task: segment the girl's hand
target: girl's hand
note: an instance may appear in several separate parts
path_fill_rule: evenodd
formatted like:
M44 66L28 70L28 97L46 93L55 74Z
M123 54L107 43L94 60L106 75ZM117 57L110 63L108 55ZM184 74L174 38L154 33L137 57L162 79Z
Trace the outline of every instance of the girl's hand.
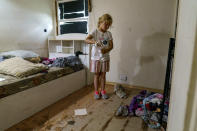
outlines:
M107 47L105 47L101 49L101 53L104 54L110 52L113 48L113 41L111 39L109 42L109 46Z
M103 48L101 50L102 55L103 54L107 53L107 49Z
M102 43L97 41L95 43L97 47L101 47L102 45Z

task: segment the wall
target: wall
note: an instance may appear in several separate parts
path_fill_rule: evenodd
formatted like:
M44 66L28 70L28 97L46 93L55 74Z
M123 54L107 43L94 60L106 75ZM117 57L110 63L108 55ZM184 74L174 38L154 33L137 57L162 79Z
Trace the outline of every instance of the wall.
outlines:
M175 51L175 58L173 75L172 84L172 88L171 92L169 116L168 127L168 131L196 131L197 129L196 122L197 124L197 102L196 104L197 96L197 65L196 61L197 53L197 1L195 0L180 0L180 4L178 24L177 33L177 39Z
M166 65L169 42L169 38L173 36L174 32L175 19L176 5L176 0L116 0L92 0L93 11L90 15L90 30L96 27L98 17L105 13L108 13L112 15L114 21L112 26L110 30L112 33L114 40L114 48L111 53L111 67L110 71L107 75L107 81L123 83L127 84L160 89L164 88L164 82ZM126 82L119 80L119 75L124 74L128 76L128 80Z
M0 52L18 49L23 49L32 50L42 56L47 56L47 41L48 35L52 34L53 32L52 28L53 22L53 9L52 11L53 4L52 0L1 0L0 3L0 19L1 17L0 24ZM48 31L49 32L44 32L45 27Z
M126 0L122 1L118 0L92 0L93 10L90 16L90 30L97 26L96 25L98 17L105 13L109 13L112 15L114 22L112 28L110 29L114 38L114 48L111 53L111 69L107 76L107 81L114 82L153 88L162 89L164 84L165 72L169 38L173 36L174 30L174 25L176 0ZM0 51L7 51L17 49L23 49L32 50L38 53L42 56L47 56L47 36L54 34L53 22L54 20L54 0L41 0L43 1L35 0L1 0L0 5L0 19L1 17L0 26ZM121 74L124 74L128 76L128 80L126 82L118 80ZM49 29L47 33L43 31L45 28Z

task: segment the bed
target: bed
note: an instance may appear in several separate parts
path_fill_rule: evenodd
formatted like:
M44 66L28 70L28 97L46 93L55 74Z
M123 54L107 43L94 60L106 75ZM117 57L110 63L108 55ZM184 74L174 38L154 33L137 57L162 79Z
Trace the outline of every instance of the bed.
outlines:
M59 78L66 75L73 73L75 71L72 68L68 67L64 68L53 67L49 68L46 72L39 73L23 78L18 78L8 75L0 74L0 78L1 78L6 80L1 81L0 84L0 98L1 98L17 93L25 90L45 83Z
M42 72L23 78L18 78L8 75L0 74L0 78L6 79L0 82L0 130L4 130L21 121L40 111L46 107L52 104L66 96L83 87L85 87L86 83L86 72L84 68L78 71L74 71L71 67L62 68L56 67L52 67L47 71Z

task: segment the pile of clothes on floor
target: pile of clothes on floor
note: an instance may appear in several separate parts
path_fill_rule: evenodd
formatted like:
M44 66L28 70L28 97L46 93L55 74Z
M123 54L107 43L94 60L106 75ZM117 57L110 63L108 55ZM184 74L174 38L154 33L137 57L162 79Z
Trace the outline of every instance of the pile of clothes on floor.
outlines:
M116 113L116 116L138 116L142 118L147 125L151 128L160 128L161 124L160 126L161 113L163 96L162 94L151 92L145 90L143 91L142 91L132 99L130 105L121 105L118 109ZM168 110L169 105L169 101L165 101L164 108L163 117L162 121L167 122Z
M114 92L119 98L126 99L127 97L127 95L123 86L119 84L116 84L114 87Z

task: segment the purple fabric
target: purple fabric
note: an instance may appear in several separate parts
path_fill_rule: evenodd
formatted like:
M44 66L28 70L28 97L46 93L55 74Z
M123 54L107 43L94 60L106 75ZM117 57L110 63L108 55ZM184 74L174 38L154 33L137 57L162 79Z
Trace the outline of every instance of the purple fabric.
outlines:
M144 112L142 108L138 108L138 110L137 108L135 112L136 116L143 116L144 114Z
M139 95L138 95L134 97L133 98L130 104L129 109L129 113L134 113L135 115L135 110L140 107L141 107L140 104L140 100L142 102L145 97L147 93L147 92L148 91L144 90L140 92Z
M42 59L42 64L47 65L52 64L55 59L43 58Z
M136 102L137 97L136 96L134 97L133 98L129 107L129 112L134 112L135 109L137 109L137 105L138 106Z
M135 114L135 113L137 109L142 107L143 101L146 97L150 97L148 98L152 99L156 97L160 99L164 98L162 97L164 96L158 93L152 93L154 92L149 93L145 90L144 90L140 92L139 95L133 97L133 98L129 106L129 113L131 113Z

